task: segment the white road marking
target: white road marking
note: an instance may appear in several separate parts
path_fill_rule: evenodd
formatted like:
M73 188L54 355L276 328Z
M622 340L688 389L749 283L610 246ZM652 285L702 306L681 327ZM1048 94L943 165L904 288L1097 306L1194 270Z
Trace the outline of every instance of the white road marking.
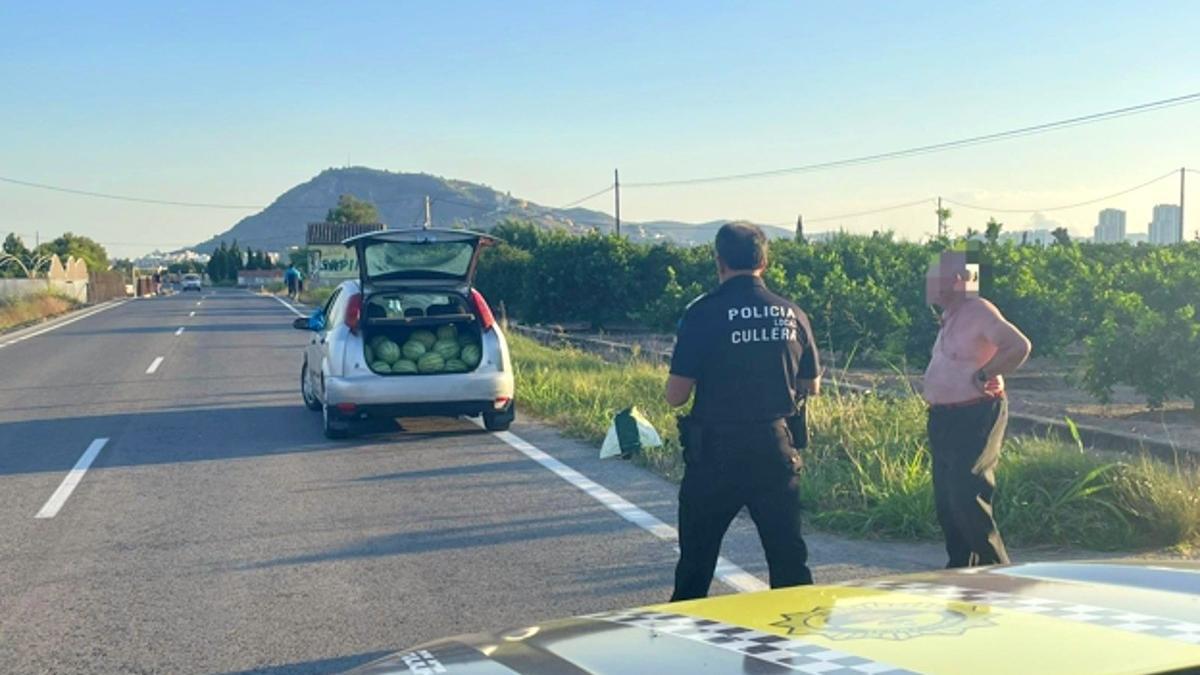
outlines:
M105 438L96 438L91 443L58 487L34 518L42 519L55 517L81 480L89 467L109 439Z
M587 494L628 521L642 528L662 540L673 544L677 543L678 533L674 528L534 446L511 432L495 432L494 436L525 455ZM718 560L715 574L716 578L739 592L753 592L765 590L770 586L722 556ZM482 426L482 421L472 419L475 424Z
M272 296L273 298L295 314L300 317L306 317L307 315L297 309L292 305L288 302L277 296Z
M146 374L151 374L155 373L164 360L164 356L157 356L146 370Z
M194 317L196 313L195 311L191 311L188 316L190 317Z
M83 313L41 329L4 342L0 342L0 349L23 341L28 339L42 335L62 327L90 317L118 306L128 301L122 300L102 305L92 310L88 310Z
M200 301L197 301L196 305L199 306L202 304L203 300L198 300Z
M175 336L179 336L180 335L184 332L185 328L181 326L177 330L174 334Z

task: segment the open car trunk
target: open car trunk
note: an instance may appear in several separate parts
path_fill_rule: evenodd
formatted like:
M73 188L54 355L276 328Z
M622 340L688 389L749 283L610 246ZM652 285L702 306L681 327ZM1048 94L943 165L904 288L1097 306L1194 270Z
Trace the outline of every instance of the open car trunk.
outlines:
M482 358L482 342L480 322L464 296L455 290L416 289L412 290L388 290L371 294L364 300L362 326L365 362L376 374L401 376L464 373L476 370Z

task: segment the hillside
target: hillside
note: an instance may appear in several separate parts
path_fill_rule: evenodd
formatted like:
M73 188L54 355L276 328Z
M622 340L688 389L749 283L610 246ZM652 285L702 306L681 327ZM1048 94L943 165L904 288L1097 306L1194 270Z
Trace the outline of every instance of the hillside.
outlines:
M464 226L470 229L487 231L506 218L529 221L542 227L581 232L594 228L609 232L613 227L613 218L608 214L583 208L559 209L542 206L478 184L423 174L397 173L361 167L324 170L312 179L285 192L263 211L243 219L224 232L192 248L208 253L222 241L237 241L243 246L276 251L303 244L306 225L323 219L340 195L349 194L375 204L388 228L397 229L419 226L423 221L425 195L431 196L433 225L437 227ZM635 240L668 240L688 245L711 240L722 221L697 224L668 221L622 222L622 232ZM771 236L791 236L790 231L767 226Z

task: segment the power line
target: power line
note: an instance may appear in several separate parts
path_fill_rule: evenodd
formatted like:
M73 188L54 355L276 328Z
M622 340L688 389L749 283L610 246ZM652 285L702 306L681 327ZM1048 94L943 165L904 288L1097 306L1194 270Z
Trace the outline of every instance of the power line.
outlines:
M811 172L884 161L932 153L1052 131L1193 103L1200 101L1200 92L1097 113L950 141L893 151L779 169L755 172L683 179L626 183L627 187L641 188L675 186L752 179Z
M88 191L21 180L0 176L0 182L58 192L120 201L199 208L250 210L265 208L257 205L242 205L166 200Z
M557 209L564 210L576 206L590 200L608 193L614 189L614 185L608 185L603 189L590 194L559 207Z
M805 223L825 222L881 213L915 206L928 203L935 201L933 197L928 197L919 200L868 210L831 216L827 216L805 219ZM782 225L783 226L791 225L790 223Z
M1020 213L1049 212L1076 208L1109 200L1141 189L1178 174L1178 169L1145 182L1118 192L1101 197L1071 204L1049 207L1028 209L1024 208L1017 209L1011 208L999 208L970 204L946 198L943 201L962 207L976 210L1003 213Z

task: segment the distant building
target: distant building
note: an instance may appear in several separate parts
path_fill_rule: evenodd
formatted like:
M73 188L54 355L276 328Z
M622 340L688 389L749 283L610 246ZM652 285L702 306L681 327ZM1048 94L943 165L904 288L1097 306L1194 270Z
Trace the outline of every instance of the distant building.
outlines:
M1144 232L1136 232L1134 233L1127 233L1126 237L1126 241L1132 244L1142 244L1148 242L1148 234Z
M385 230L386 226L381 223L357 224L347 224L322 222L309 224L307 228L306 243L308 254L309 279L316 285L335 285L346 280L357 278L358 273L355 252L342 244L345 239L363 234Z
M1099 243L1119 243L1126 240L1126 212L1118 209L1108 208L1099 212L1099 222L1094 231L1094 242Z
M1182 231L1181 210L1178 205L1170 204L1161 204L1155 206L1153 210L1153 218L1148 228L1149 243L1159 245L1170 245L1182 242Z

